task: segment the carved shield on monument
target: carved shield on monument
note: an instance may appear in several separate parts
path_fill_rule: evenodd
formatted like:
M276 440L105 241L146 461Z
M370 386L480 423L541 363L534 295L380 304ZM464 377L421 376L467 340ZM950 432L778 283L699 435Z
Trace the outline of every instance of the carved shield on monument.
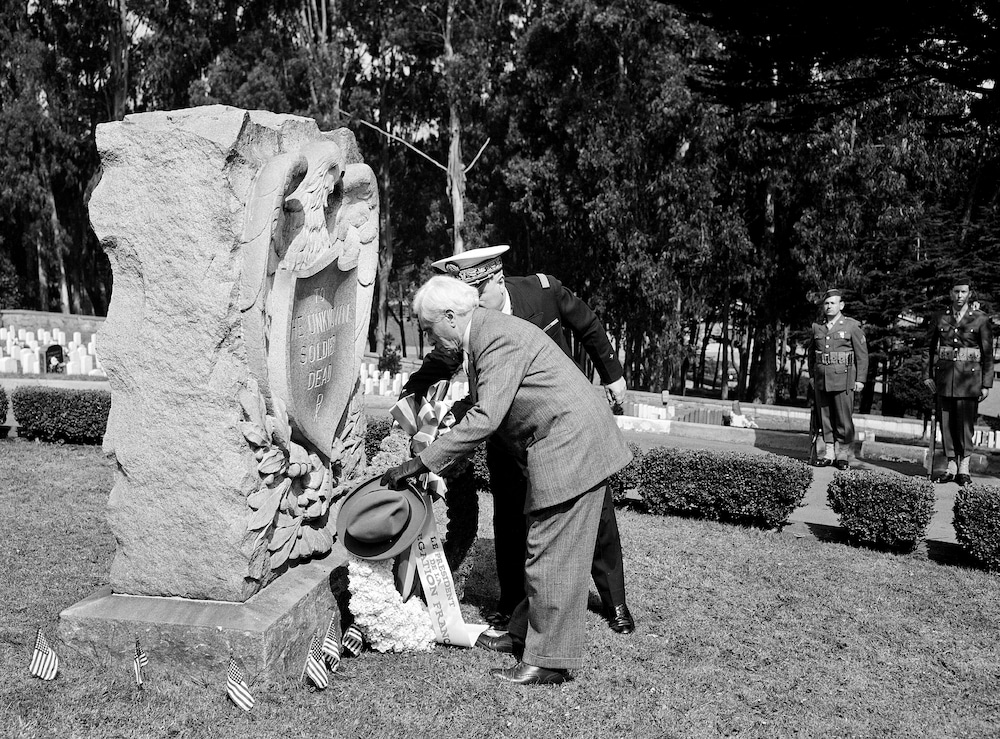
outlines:
M288 416L294 435L299 434L325 457L329 452L356 381L355 334L357 287L356 269L344 272L333 262L308 277L299 277L296 272L281 270L276 272L270 298L272 305L268 372L273 392L286 399Z

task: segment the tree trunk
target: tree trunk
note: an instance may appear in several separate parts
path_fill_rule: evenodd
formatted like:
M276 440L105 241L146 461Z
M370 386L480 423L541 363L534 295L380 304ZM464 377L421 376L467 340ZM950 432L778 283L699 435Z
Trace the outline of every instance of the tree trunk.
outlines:
M392 193L391 184L392 180L390 162L391 157L389 140L381 136L381 153L379 166L380 196L380 229L379 262L376 284L376 315L369 332L369 344L371 351L377 352L379 340L384 342L384 333L388 317L389 279L394 259L394 234L392 216Z
M110 120L121 121L125 116L128 88L129 66L129 57L131 38L131 33L128 23L128 13L126 0L112 0L113 6L118 12L118 23L110 34L110 63L111 71L109 83L110 93Z
M454 97L453 86L449 85L449 124L450 142L447 172L447 190L453 212L453 254L460 254L465 250L463 237L464 221L465 176L461 145L461 124L458 106L458 102ZM455 55L452 42L455 8L455 0L448 0L444 42L446 76L451 75L455 62Z
M342 90L346 74L341 35L342 27L337 0L302 0L300 17L310 66L309 85L311 100L321 124L329 124L339 116Z
M721 369L722 380L721 385L721 400L728 400L728 392L729 352L730 348L729 333L729 301L727 296L723 309L721 332L722 332Z

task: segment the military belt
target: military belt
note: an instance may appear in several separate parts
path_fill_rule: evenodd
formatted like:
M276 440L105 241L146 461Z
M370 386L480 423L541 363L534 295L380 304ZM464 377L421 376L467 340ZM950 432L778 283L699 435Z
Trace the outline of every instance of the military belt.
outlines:
M954 347L942 346L938 348L938 355L939 359L947 361L960 361L979 362L981 359L981 352L979 348Z
M820 365L845 364L851 365L854 364L854 352L816 352L816 362Z

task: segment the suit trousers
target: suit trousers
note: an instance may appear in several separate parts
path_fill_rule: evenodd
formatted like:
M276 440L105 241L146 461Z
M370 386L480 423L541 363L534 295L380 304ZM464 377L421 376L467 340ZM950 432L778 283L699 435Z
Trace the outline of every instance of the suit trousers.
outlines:
M942 440L945 453L948 458L959 458L971 455L974 446L973 441L974 424L978 413L978 397L939 397L939 414L942 430Z
M853 389L832 392L816 389L815 395L821 423L823 437L825 444L839 443L838 458L848 460L849 446L854 442L855 430L853 419L854 393Z
M516 460L498 445L487 443L487 463L490 474L490 488L494 498L494 528L496 565L500 594L498 610L510 614L525 596L524 577L525 544L527 536L527 520L524 514L527 481ZM606 610L625 603L626 599L622 550L611 489L605 486L599 526L592 560L591 573L603 606Z
M568 669L582 667L585 641L586 607L589 586L586 558L580 555L591 550L588 543L595 540L607 481L566 502L529 513L524 566L526 598L514 609L508 629L512 636L522 639L525 645L521 660L527 664L553 669Z

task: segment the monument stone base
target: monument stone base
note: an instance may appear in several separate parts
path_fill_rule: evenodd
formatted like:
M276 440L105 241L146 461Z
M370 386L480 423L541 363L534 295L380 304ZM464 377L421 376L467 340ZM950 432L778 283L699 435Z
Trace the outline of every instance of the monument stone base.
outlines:
M340 617L333 572L348 561L346 552L338 543L326 557L290 568L284 575L243 603L196 600L173 597L138 596L114 594L108 586L61 612L58 636L71 650L99 661L131 665L137 637L149 659L149 670L155 672L170 670L207 679L224 677L231 654L241 661L251 679L300 675L313 634L323 637L333 616Z

